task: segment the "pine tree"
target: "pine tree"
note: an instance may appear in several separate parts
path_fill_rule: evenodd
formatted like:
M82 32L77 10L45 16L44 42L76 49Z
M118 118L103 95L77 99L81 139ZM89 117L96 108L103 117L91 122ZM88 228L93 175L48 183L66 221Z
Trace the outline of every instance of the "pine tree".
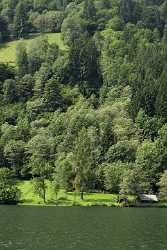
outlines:
M51 78L53 79L48 80L45 85L44 94L44 101L46 104L47 110L52 111L53 111L57 108L61 107L62 109L63 105L63 99L60 93L60 91L58 85L58 79Z
M79 83L80 89L82 93L88 96L89 96L98 90L100 86L101 78L99 63L99 54L97 48L96 48L94 40L84 35L81 35L80 38L75 41L70 48L69 55L69 66L71 82L74 83Z

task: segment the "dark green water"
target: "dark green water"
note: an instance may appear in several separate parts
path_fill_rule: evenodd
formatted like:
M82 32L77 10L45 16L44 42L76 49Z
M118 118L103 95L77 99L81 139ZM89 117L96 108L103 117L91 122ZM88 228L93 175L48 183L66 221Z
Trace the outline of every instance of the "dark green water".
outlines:
M107 208L93 207L95 208L70 207L66 208L54 207L30 207L0 206L0 250L10 249L11 250L71 250L69 249L76 250L167 250L167 209L139 208L129 208L125 209Z

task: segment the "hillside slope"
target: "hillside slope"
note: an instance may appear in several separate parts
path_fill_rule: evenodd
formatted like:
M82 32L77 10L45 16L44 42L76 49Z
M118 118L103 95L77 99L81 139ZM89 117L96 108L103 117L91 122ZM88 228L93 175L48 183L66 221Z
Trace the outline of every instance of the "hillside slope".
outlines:
M15 65L16 59L16 49L19 43L25 42L26 46L29 46L33 40L37 39L36 38L41 36L40 34L35 34L29 37L32 37L27 39L23 39L7 42L0 45L0 63L8 63L14 65ZM48 39L49 44L51 44L56 43L59 47L61 50L65 50L66 48L64 44L62 39L61 38L61 33L47 33L42 35L42 36L45 37Z

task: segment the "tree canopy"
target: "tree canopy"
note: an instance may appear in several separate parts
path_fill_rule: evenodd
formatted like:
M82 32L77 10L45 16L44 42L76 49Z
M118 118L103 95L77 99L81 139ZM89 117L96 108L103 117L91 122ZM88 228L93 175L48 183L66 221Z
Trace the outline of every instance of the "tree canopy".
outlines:
M82 200L85 192L91 191L122 192L132 194L138 194L144 191L166 193L165 187L167 163L167 75L167 48L166 44L167 34L167 1L127 0L98 0L63 1L55 0L1 0L0 5L0 44L3 49L4 42L39 36L30 43L19 42L16 51L16 65L0 63L0 175L7 179L6 171L12 173L11 178L33 180L35 192L46 201L47 180L51 181L56 193L59 188L80 192ZM51 44L44 33L61 32L61 38L66 47L63 51L56 45L55 41Z

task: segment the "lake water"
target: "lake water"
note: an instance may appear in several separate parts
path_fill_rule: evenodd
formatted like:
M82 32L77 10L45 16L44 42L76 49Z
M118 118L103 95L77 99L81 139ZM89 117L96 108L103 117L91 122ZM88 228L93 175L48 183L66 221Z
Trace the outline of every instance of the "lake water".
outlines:
M110 250L167 250L167 209L153 208L126 208L122 209L99 207L86 208L82 207L31 207L0 206L0 250L10 249L11 250L53 250Z

